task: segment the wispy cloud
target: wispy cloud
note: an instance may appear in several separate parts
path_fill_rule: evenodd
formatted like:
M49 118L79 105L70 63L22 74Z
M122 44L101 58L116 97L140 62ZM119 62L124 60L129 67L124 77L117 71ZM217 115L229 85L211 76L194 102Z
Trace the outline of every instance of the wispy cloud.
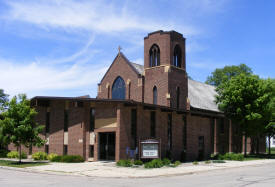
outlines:
M91 59L99 50L97 50L91 47L94 42L95 36L96 35L92 35L88 40L85 45L78 50L72 54L68 56L62 57L57 57L53 59L46 58L44 57L40 58L36 58L36 61L45 64L62 64L71 62L76 63L79 65L82 64L84 64L90 61Z
M90 30L91 31L109 33L120 31L135 30L152 31L162 29L166 30L178 28L183 30L188 34L193 34L197 32L196 29L189 25L179 27L173 22L168 20L164 23L152 18L137 16L133 11L129 10L124 6L118 7L116 2L113 3L94 0L95 1L84 1L62 0L47 0L35 1L37 0L23 1L6 1L10 9L6 13L5 18L11 20L27 22L37 25L44 28L50 27L59 28L63 28L68 31L76 29Z
M8 61L4 59L0 59L0 83L1 87L5 88L5 91L11 95L14 95L20 93L31 93L36 91L40 91L41 93L46 90L66 90L88 86L94 85L99 82L102 76L103 76L107 69L106 67L101 67L92 65L80 66L75 64L69 67L65 68L60 68L58 69L52 66L44 66L35 62L30 63L28 64L18 65L18 63Z

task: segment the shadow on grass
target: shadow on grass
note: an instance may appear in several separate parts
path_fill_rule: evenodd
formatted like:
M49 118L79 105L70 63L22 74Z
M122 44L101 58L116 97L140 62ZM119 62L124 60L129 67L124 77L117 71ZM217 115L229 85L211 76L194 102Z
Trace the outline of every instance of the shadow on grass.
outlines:
M12 167L23 168L37 166L46 165L49 163L45 162L27 162L23 161L25 162L14 161L4 160L0 160L0 166L5 166Z

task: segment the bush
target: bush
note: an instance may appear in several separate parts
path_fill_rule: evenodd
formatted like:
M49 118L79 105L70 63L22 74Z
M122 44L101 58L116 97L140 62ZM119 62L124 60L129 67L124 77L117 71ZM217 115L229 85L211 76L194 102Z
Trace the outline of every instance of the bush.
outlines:
M194 165L198 165L199 164L198 161L194 161L193 164Z
M50 161L55 162L61 162L62 158L62 156L56 155L57 156L53 156L50 160Z
M132 161L130 160L119 160L116 164L117 166L126 167L132 167L133 165Z
M164 158L162 161L163 165L167 166L171 164L171 162L168 158Z
M213 160L212 163L227 163L223 160Z
M180 165L182 163L179 161L175 161L173 165L175 166L173 167L176 167Z
M221 154L211 154L210 158L212 159L210 160L217 160L220 155Z
M135 160L134 163L134 165L143 165L143 162L140 160Z
M83 157L79 155L67 155L61 156L57 155L56 157L56 155L52 155L51 161L54 162L59 162L72 163L76 163L83 162L85 161Z
M21 159L26 159L27 158L27 154L25 152L21 152ZM19 157L18 156L18 158L19 158Z
M9 151L4 149L0 150L0 158L6 158Z
M48 160L53 161L54 158L58 156L57 154L53 153L52 153L48 155L47 158Z
M9 158L19 158L19 153L16 151L12 151L8 153L7 156Z
M231 153L227 153L223 155L219 155L218 158L218 160L228 160L243 161L244 159L244 155L242 154Z
M210 164L211 162L212 161L209 160L205 161L205 164Z
M43 152L37 152L33 154L32 153L32 158L35 160L47 160L47 153Z
M61 162L70 163L76 163L83 162L85 161L83 157L79 155L64 155L63 157L62 155Z
M144 167L147 168L160 168L164 166L163 163L160 159L155 159L151 161L144 164Z

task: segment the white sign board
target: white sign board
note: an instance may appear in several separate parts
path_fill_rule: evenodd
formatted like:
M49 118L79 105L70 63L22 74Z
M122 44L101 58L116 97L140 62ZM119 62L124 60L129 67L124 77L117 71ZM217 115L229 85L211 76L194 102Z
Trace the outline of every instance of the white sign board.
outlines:
M158 157L158 144L154 143L151 144L149 143L145 144L143 144L142 147L142 157L146 158L147 156L147 158L154 157Z

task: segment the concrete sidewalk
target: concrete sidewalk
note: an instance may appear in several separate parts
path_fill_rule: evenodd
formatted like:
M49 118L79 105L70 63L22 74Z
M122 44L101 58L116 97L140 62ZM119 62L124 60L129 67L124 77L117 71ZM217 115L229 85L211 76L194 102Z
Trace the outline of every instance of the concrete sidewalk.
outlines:
M145 169L142 165L141 167L133 168L117 167L115 162L96 162L74 163L49 163L49 165L30 167L21 169L25 171L45 173L60 174L71 175L86 176L95 177L118 178L122 178L129 177L127 178L147 177L168 176L190 174L200 172L204 172L209 171L223 169L235 168L249 166L260 165L264 164L275 163L275 160L264 159L266 160L241 161L226 161L226 163L214 163L206 164L200 161L198 165L194 165L191 163L184 163L179 166L175 168L167 167L152 169ZM19 170L19 168L16 169Z

